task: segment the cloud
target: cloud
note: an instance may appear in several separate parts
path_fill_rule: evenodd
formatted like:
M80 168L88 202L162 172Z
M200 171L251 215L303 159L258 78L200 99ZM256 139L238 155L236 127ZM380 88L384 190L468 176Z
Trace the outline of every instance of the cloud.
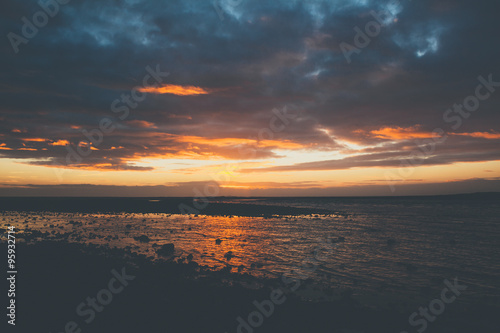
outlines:
M157 128L154 123L143 120L128 120L130 121L126 121L127 125L134 127L141 128Z
M71 143L67 140L58 140L56 141L48 143L53 146L66 146L70 144Z
M386 184L356 185L333 187L320 187L316 184L298 183L286 183L241 184L235 183L233 187L228 186L219 188L220 195L225 196L241 195L250 197L277 196L287 197L292 196L366 196L443 195L457 193L471 193L483 191L488 192L497 192L500 188L500 179L473 178L459 181L452 181L445 183L436 183L398 184L396 193L391 192ZM0 184L0 196L26 196L85 197L89 196L106 197L166 197L170 196L185 197L193 197L193 188L203 188L211 182L195 182L177 183L149 186L121 186L82 184L36 185L29 184L16 186L8 184Z
M371 168L375 167L382 168L390 167L401 168L414 165L415 166L449 165L454 163L463 162L494 161L499 161L500 157L498 153L498 142L494 141L487 143L481 140L470 140L466 141L455 138L449 137L445 143L452 142L451 144L447 144L441 145L431 141L411 144L382 146L377 149L366 149L364 153L337 159L299 163L291 165L286 165L256 168L246 168L241 170L242 173L267 172L298 171L325 170L345 170L355 168Z
M185 86L169 84L164 85L155 87L142 87L138 89L138 91L147 93L158 94L170 94L182 96L197 95L209 94L210 92L209 90L194 86Z
M472 133L449 133L452 135L466 136L474 138L496 139L500 139L500 133L492 132L474 132Z
M435 134L427 132L421 131L419 129L420 126L416 125L411 127L406 128L398 127L384 127L378 130L371 130L369 133L372 137L381 139L392 140L407 140L421 138L432 138L436 136Z
M93 2L73 0L15 54L6 38L0 46L0 99L0 157L30 164L63 167L70 147L76 149L86 138L83 131L92 132L104 117L112 119L117 128L81 163L71 163L68 168L150 171L140 166L140 160L150 158L221 159L276 159L278 166L253 168L246 171L313 170L395 166L416 147L415 141L431 139L433 128L443 128L450 137L425 161L425 165L450 164L463 161L492 161L498 156L500 92L495 92L454 131L443 118L444 111L473 93L479 76L492 74L495 81L500 81L498 65L499 44L493 42L500 27L495 2L407 1L393 11L394 18L348 65L339 46L343 42L353 43L355 26L362 28L373 19L369 12L387 9L388 1L376 0L303 1L299 0L243 1L237 6L222 5L224 21L220 19L211 1L186 0L158 1L102 0L97 7ZM157 66L171 73L159 87L144 87L145 97L123 121L111 109L112 101L142 85L146 66ZM1 31L21 33L22 16L30 17L39 7L36 0L5 4L0 15ZM268 133L274 110L288 105L300 110L300 116L289 122L282 131L271 132L272 137L259 138L259 133ZM324 153L322 160L304 160L300 163L280 161L291 152ZM341 154L334 158L325 153Z

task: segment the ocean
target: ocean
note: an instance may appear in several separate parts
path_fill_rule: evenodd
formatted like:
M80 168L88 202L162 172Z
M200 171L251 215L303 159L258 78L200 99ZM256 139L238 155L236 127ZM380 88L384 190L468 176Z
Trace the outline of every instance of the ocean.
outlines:
M411 311L437 297L447 281L457 280L468 288L457 298L455 306L467 307L476 304L500 306L500 208L498 195L465 195L460 196L410 197L323 198L211 198L200 207L198 214L185 215L174 213L180 202L192 199L166 198L96 198L90 199L64 198L3 198L0 217L3 227L16 226L18 242L35 242L52 239L63 242L90 244L123 249L145 255L150 261L165 260L157 251L165 244L174 244L176 250L166 259L178 262L194 262L210 271L225 270L240 275L279 280L295 278L305 282L296 292L303 300L332 300L347 292L354 299L369 307L380 308L397 308L403 311Z

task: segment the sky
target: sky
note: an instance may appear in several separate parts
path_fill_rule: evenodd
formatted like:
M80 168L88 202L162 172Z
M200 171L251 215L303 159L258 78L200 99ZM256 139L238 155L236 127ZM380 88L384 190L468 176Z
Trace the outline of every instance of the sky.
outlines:
M500 46L497 35L500 28L498 1L398 0L229 0L201 1L103 0L99 1L59 0L23 1L5 3L0 14L0 25L3 35L0 50L0 196L206 196L225 195L248 196L315 196L418 195L500 191Z

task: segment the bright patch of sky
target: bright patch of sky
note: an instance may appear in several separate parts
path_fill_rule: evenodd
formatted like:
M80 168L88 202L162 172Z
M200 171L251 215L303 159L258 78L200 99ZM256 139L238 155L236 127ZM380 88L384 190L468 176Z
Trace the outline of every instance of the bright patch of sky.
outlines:
M440 43L439 42L441 36L444 29L441 27L435 27L431 28L417 28L412 32L409 35L397 34L393 37L394 42L400 47L404 49L407 49L414 53L418 57L422 57L428 54L438 52Z

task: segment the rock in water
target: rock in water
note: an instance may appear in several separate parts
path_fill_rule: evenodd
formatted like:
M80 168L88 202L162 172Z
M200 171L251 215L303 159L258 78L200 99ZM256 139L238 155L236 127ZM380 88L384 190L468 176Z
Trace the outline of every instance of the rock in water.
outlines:
M224 256L228 261L231 260L232 257L234 256L232 251L228 251Z
M164 256L168 256L173 254L175 251L175 247L173 243L169 243L161 246L161 248L156 251L158 255Z
M145 243L150 242L150 238L149 237L145 235L142 235L138 237L134 237L134 239L142 243Z

